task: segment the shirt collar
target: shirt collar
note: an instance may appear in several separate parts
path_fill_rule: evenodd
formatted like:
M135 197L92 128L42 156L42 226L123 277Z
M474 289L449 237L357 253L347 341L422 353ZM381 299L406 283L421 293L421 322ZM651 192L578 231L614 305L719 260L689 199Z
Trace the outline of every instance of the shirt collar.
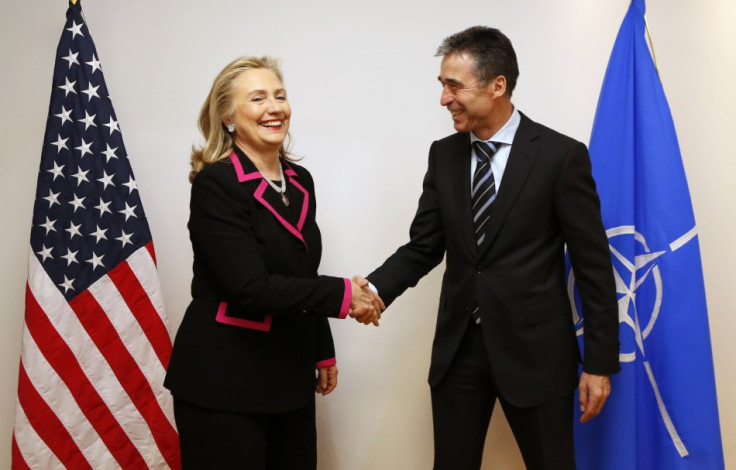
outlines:
M515 106L510 117L501 129L500 129L486 142L496 142L511 145L521 122L520 113ZM470 134L471 138L471 143L480 140L471 130Z

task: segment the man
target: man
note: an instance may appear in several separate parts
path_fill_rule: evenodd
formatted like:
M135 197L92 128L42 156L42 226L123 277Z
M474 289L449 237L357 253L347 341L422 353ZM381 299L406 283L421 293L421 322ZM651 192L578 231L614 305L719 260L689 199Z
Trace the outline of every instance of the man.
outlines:
M410 240L367 278L387 305L447 257L429 375L433 410L436 470L479 469L485 438L495 400L499 399L528 469L567 469L575 467L573 445L573 392L578 385L583 422L599 413L610 391L609 375L618 372L618 314L612 266L586 146L530 120L516 109L510 100L518 75L516 56L509 39L494 28L474 27L446 38L436 54L443 57L439 79L442 86L441 103L451 114L457 133L432 144L422 193L410 232ZM585 324L583 374L578 378L577 364L580 359L565 283L565 246L569 252L581 298Z

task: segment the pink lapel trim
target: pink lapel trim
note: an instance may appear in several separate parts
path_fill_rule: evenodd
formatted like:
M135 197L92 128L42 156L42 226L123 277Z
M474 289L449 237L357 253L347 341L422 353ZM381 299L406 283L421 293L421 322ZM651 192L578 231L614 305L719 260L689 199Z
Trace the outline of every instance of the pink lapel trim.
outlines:
M263 194L268 186L267 182L263 180L256 190L254 194L255 199L265 206L287 230L295 236L306 246L307 246L300 232L301 226L298 229L293 226L277 212L275 208L267 201L263 198ZM305 201L306 199L306 193L305 195Z
M268 185L261 173L257 171L246 174L240 161L233 150L229 157L235 169L239 182L261 179L261 183L256 190L254 194L255 199L265 206L287 230L300 240L308 250L308 247L301 233L303 227L306 220L309 204L309 192L294 179L297 175L293 169L287 167L284 174L289 176L289 182L297 189L302 192L304 196L301 209L300 217L296 227L292 225L278 213L274 207L262 197Z
M309 193L294 179L290 178L289 182L304 194L304 197L301 210L300 218L297 225L298 230L301 231L306 219L309 203ZM294 171L290 170L292 173Z
M262 175L257 171L246 174L245 173L241 163L234 151L229 155L229 157L235 169L239 182L243 182L252 180L262 178Z

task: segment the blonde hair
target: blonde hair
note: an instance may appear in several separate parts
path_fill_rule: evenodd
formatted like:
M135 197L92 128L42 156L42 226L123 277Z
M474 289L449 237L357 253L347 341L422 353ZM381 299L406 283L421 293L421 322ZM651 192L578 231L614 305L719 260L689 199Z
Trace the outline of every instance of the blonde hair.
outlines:
M259 58L255 57L242 57L233 61L222 69L215 79L200 113L198 125L206 141L202 147L193 146L191 158L191 170L189 176L190 183L199 171L208 165L227 158L230 154L234 145L233 139L223 123L226 118L232 115L235 109L236 80L240 74L248 70L265 68L273 72L283 84L282 73L276 59L264 56ZM282 145L280 152L283 159L294 161L288 155L287 149Z

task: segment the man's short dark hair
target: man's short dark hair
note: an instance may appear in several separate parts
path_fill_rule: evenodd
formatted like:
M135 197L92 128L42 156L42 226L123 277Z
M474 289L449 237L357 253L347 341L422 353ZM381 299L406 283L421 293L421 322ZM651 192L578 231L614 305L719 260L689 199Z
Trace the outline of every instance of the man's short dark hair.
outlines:
M475 73L480 82L479 86L485 86L497 76L502 75L506 78L507 85L506 94L510 97L515 87L519 73L516 55L510 40L497 29L483 26L475 26L447 37L437 49L437 56L468 53L472 56L475 62Z

